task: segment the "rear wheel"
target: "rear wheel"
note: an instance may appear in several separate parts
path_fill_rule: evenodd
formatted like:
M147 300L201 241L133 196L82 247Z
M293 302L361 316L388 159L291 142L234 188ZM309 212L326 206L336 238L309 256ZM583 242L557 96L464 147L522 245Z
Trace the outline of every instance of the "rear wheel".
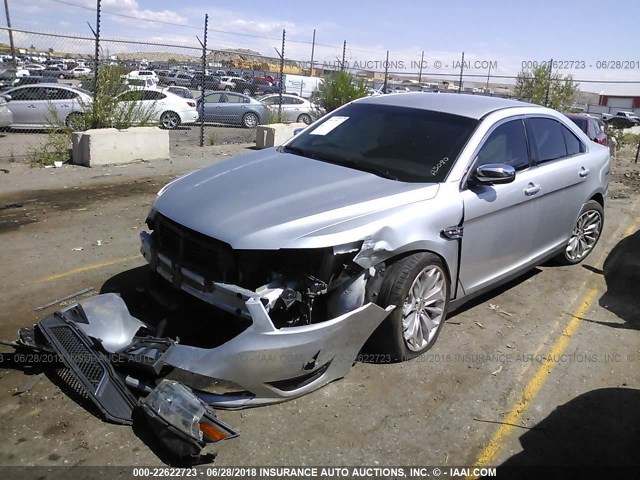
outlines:
M175 129L180 125L181 121L179 116L176 112L168 111L162 114L160 120L162 127L166 129Z
M65 125L69 128L75 131L84 130L85 126L84 118L82 114L77 112L71 112L67 117L65 121Z
M309 125L312 121L311 117L307 114L302 114L297 118L297 122L299 123L303 123L307 125Z
M567 265L571 265L579 263L589 255L599 240L604 220L604 212L603 208L598 202L591 200L584 205L579 214L570 238L565 249L556 259L560 264Z
M247 88L246 88L241 92L245 95L250 96L251 94L251 90Z
M437 338L446 318L449 295L449 280L443 262L436 254L421 252L402 258L388 268L379 295L377 303L382 306L396 305L395 309L373 334L371 343L375 350L389 355L394 361L402 361L417 357L432 347Z
M259 122L259 119L257 115L253 113L249 112L244 115L242 119L242 123L245 128L253 128L257 126Z

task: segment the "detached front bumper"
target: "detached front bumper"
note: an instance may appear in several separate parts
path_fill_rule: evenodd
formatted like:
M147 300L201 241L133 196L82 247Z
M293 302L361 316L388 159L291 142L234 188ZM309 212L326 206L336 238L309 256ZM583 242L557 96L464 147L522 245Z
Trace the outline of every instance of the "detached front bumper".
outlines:
M198 394L207 402L218 407L235 408L278 402L303 395L347 374L364 343L394 307L382 308L370 302L335 318L308 325L277 329L267 311L282 292L282 288L266 288L258 292L232 285L213 282L158 253L149 234L141 232L141 251L151 268L175 287L223 310L250 320L251 324L246 330L220 346L208 349L175 343L163 356L163 363L193 374L224 383L230 382L239 387L235 392ZM94 338L107 338L107 330L102 334L93 328Z

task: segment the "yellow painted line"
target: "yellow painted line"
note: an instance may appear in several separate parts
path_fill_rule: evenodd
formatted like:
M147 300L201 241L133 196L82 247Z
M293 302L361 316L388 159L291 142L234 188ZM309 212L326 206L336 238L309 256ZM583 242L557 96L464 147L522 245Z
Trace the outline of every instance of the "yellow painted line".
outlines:
M552 360L561 356L568 346L572 337L578 330L580 323L596 299L598 292L597 288L591 287L583 298L580 305L572 315L572 319L567 324L545 358L545 360L525 387L520 399L515 403L507 417L503 420L503 424L499 427L479 456L475 464L479 467L489 466L494 463L500 451L502 444L510 433L514 430L516 425L521 424L521 419L533 400L538 394L557 364ZM640 223L640 217L635 217L633 224L628 227L622 237L627 237L636 231Z
M584 317L598 295L598 288L591 288L583 299L581 304L573 314L572 318L563 330L557 340L532 378L526 386L520 399L513 407L508 416L501 421L505 423L500 426L478 458L476 465L480 467L491 465L497 456L504 440L515 427L513 425L519 425L523 414L528 408L530 403L538 394L556 365L552 358L557 358L565 351L572 337L576 332L581 322L580 318Z
M35 281L38 283L46 282L59 279L88 271L94 270L117 264L125 263L132 260L142 258L141 255L137 255L133 256L125 257L98 263L84 266L80 267L64 272L43 277Z

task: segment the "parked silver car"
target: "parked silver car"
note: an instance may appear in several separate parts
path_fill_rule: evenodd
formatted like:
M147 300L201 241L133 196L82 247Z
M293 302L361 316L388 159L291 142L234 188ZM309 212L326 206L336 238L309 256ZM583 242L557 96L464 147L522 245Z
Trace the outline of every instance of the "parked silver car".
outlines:
M222 91L210 91L205 93L204 106L202 104L200 99L198 99L198 112L205 117L203 121L236 125L241 125L247 128L257 127L257 125L267 123L269 115L269 108L264 104L246 95Z
M323 113L320 109L307 100L298 96L289 94L282 94L282 112L285 121L309 124ZM279 94L269 94L257 98L257 100L271 107L274 112L277 112L279 108Z
M13 122L13 116L11 112L8 107L7 99L3 96L0 96L0 128L5 128L11 126Z
M218 332L225 325L234 331L230 338L197 338L190 344L184 322L171 330L184 341L154 339L150 348L165 342L158 365L177 368L183 381L198 388L198 397L216 406L237 407L281 401L305 394L347 374L366 340L382 362L413 358L433 346L449 312L472 298L553 257L565 264L579 263L593 250L601 233L610 167L609 150L590 141L576 125L554 110L519 102L476 95L408 93L364 98L348 104L306 128L282 146L243 155L186 175L161 188L146 221L151 232L141 232L141 251L152 269L157 298L167 298L166 292L181 290L217 308L211 311ZM127 314L122 301L114 296L111 310L101 306L76 326L110 352L141 351L140 338L134 336L142 323ZM197 386L208 382L208 394Z
M73 87L55 83L41 83L39 84L21 86L9 89L2 93L11 96L8 106L13 115L13 123L11 127L17 129L39 129L62 125L73 127L75 122L79 122L82 113L93 104L90 92Z

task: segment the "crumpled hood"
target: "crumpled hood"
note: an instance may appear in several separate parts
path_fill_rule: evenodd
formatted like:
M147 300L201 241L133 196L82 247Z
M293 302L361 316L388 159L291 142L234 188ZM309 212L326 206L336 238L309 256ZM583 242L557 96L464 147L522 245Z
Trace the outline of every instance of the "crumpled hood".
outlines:
M180 224L206 235L226 242L236 249L312 248L331 245L322 245L323 230L328 229L349 232L350 222L367 215L380 214L398 207L434 197L438 189L438 184L405 183L380 177L373 174L287 153L281 153L272 148L223 161L192 173L174 182L156 200L154 207L156 211ZM346 233L343 243L357 240Z

